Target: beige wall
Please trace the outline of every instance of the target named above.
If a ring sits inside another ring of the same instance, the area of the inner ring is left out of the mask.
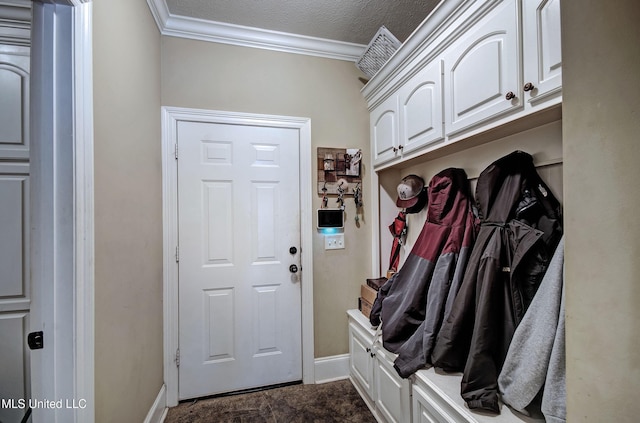
[[[566,296],[568,420],[586,422],[638,422],[638,398],[640,375],[640,186],[640,82],[640,50],[637,43],[640,38],[640,4],[635,0],[622,0],[612,3],[592,1],[562,1],[563,39],[563,143],[565,160],[564,175],[566,225]]]
[[[368,111],[360,90],[362,85],[357,78],[361,75],[353,63],[335,60],[167,37],[162,37],[162,106],[172,106],[302,117],[311,118],[313,164],[317,147],[349,147],[363,149],[365,163],[369,161]],[[371,229],[367,222],[372,205],[366,195],[370,189],[369,169],[364,168],[365,218],[358,229],[355,225],[353,199],[347,200],[347,221],[345,231],[346,250],[325,251],[323,237],[314,230],[313,245],[314,269],[314,297],[315,357],[324,357],[348,352],[348,340],[346,310],[357,306],[360,285],[369,275],[371,264]],[[317,192],[317,175],[313,169],[313,193]],[[320,208],[320,197],[314,194],[313,207]]]
[[[160,145],[160,35],[145,0],[100,0],[94,2],[94,95],[95,133],[95,396],[96,422],[142,422],[153,403],[163,383],[161,167]]]

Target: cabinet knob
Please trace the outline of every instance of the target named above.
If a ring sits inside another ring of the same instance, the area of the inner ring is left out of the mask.
[[[371,349],[367,347],[366,350],[367,353],[371,352]]]
[[[508,91],[505,96],[506,100],[511,100],[517,97],[516,96],[512,91]]]
[[[374,353],[370,353],[371,358],[375,357],[375,354]]]
[[[533,83],[527,82],[524,86],[523,88],[525,92],[527,92],[532,90],[536,87],[532,84]]]
[[[395,154],[398,150],[398,148],[397,147],[393,147],[392,149]]]
[[[404,149],[403,148],[403,145],[399,145],[398,148],[400,150]]]

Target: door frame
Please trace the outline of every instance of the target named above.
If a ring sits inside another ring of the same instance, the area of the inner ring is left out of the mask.
[[[44,330],[44,349],[31,352],[33,376],[39,383],[32,387],[32,398],[63,399],[83,401],[84,408],[47,410],[33,409],[33,421],[51,421],[52,414],[56,422],[68,421],[92,423],[95,419],[94,396],[94,203],[92,37],[92,0],[37,0],[32,3],[33,11],[31,57],[31,144],[33,154],[31,158],[31,227],[31,267],[34,296],[32,306],[30,331]]]
[[[312,173],[311,122],[309,118],[255,114],[175,107],[162,107],[162,167],[163,215],[163,277],[164,377],[166,388],[166,401],[168,407],[176,406],[178,402],[178,370],[177,363],[179,359],[178,298],[178,233],[177,150],[177,126],[179,121],[190,121],[212,123],[248,125],[298,129],[299,133],[300,203],[301,257],[302,356],[302,366],[303,384],[315,383],[314,366],[313,286],[312,203]]]

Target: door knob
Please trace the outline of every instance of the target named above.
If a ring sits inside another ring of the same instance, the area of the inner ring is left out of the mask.
[[[289,266],[289,271],[292,273],[297,273],[298,271],[298,266],[294,264],[293,264]]]

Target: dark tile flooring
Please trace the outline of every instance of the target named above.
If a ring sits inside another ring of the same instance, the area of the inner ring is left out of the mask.
[[[349,380],[341,380],[336,382],[314,385],[294,385],[242,394],[183,402],[168,411],[165,423],[245,423],[249,422],[288,423],[296,422],[305,423],[376,423],[375,419]]]

